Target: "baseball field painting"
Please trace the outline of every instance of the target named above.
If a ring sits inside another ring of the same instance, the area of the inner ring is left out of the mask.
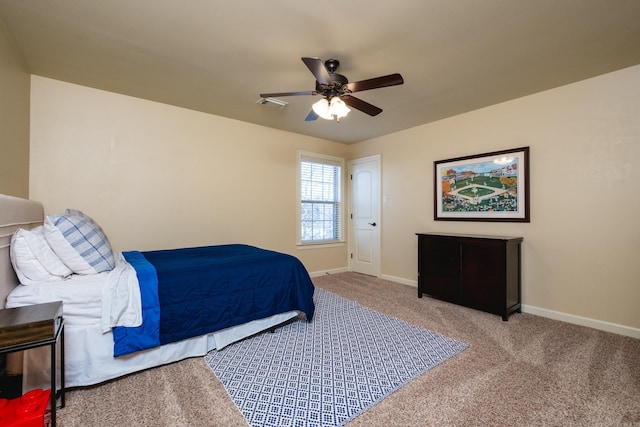
[[[434,162],[434,220],[486,221],[530,222],[529,207],[529,147],[520,148],[449,159]]]

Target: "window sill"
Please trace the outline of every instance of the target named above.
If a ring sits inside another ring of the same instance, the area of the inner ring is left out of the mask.
[[[298,242],[297,247],[298,250],[317,249],[322,249],[336,247],[341,247],[345,245],[345,241],[341,241],[337,242],[317,243],[306,243],[302,244]]]

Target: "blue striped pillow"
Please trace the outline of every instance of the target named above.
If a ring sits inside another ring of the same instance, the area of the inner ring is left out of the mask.
[[[64,215],[48,215],[44,222],[45,238],[58,257],[76,274],[95,274],[113,269],[115,265],[115,260],[109,240],[99,225],[89,216],[78,210],[67,209]]]

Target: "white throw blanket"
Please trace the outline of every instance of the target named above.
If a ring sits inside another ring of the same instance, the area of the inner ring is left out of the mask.
[[[121,253],[118,253],[115,268],[108,274],[105,285],[102,292],[102,331],[106,333],[110,331],[112,327],[119,326],[134,327],[142,325],[142,309],[139,285],[135,269],[126,261]]]

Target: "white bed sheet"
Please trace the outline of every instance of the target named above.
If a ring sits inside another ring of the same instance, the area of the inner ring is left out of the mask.
[[[63,314],[65,322],[65,387],[73,387],[93,385],[131,373],[191,357],[202,356],[212,349],[221,349],[230,344],[287,321],[301,314],[297,311],[287,312],[212,333],[120,357],[113,358],[113,339],[111,331],[103,332],[102,319],[102,293],[109,273],[87,276],[73,276],[69,280],[29,285],[18,285],[7,297],[7,308],[56,301],[63,301]],[[23,391],[39,388],[49,388],[50,349],[45,347],[24,351],[23,368]]]
[[[46,282],[29,285],[19,285],[7,296],[7,307],[15,307],[55,301],[62,301],[66,326],[95,324],[95,322],[101,320],[102,306],[102,289],[105,283],[108,273],[99,274],[86,276],[78,275],[73,275],[69,279],[55,282]]]

